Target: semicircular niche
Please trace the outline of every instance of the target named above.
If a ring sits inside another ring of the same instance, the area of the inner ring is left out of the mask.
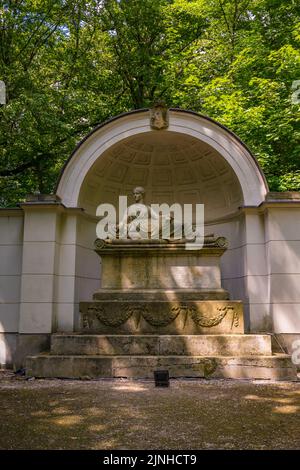
[[[128,195],[128,204],[134,203],[131,194],[134,186],[143,186],[146,191],[146,204],[157,203],[203,203],[205,207],[205,220],[209,222],[234,213],[243,202],[243,197],[241,187],[235,173],[225,159],[207,144],[193,137],[168,131],[150,131],[124,140],[105,151],[98,159],[87,174],[80,191],[79,206],[84,208],[90,214],[95,215],[97,206],[101,203],[110,203],[118,207],[118,195]]]

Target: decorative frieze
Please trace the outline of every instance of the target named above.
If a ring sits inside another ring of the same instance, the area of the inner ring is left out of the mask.
[[[243,314],[241,302],[217,301],[200,301],[181,303],[158,301],[151,302],[101,301],[95,301],[91,303],[81,303],[82,327],[82,331],[87,332],[104,332],[111,331],[117,334],[123,332],[141,333],[142,332],[159,332],[173,334],[194,334],[203,332],[220,333],[238,333],[243,332]]]

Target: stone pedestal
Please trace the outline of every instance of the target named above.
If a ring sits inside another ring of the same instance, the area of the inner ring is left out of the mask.
[[[28,374],[40,377],[114,377],[153,378],[153,371],[159,369],[168,369],[170,377],[210,377],[276,379],[295,379],[295,369],[287,355],[273,356],[271,346],[271,338],[266,335],[244,335],[243,302],[228,300],[228,293],[221,287],[220,259],[226,248],[224,238],[207,240],[203,249],[190,251],[185,249],[185,244],[130,242],[113,242],[96,241],[96,251],[102,258],[102,287],[94,295],[93,302],[80,302],[81,326],[76,334],[52,335],[50,354],[27,358]]]
[[[226,240],[222,237],[216,239],[212,237],[206,240],[203,249],[187,250],[184,243],[172,243],[162,240],[156,242],[119,240],[108,242],[101,240],[95,241],[96,251],[102,260],[102,285],[100,290],[94,294],[94,301],[80,303],[81,320],[81,331],[86,333],[145,334],[193,334],[244,333],[244,328],[242,303],[228,301],[228,292],[221,287],[220,258],[226,249]]]
[[[123,242],[117,240],[112,243],[108,243],[97,239],[95,250],[102,260],[102,283],[99,294],[108,290],[127,291],[144,291],[153,290],[175,292],[184,289],[194,290],[199,294],[206,291],[210,291],[210,299],[214,298],[214,291],[217,295],[221,293],[228,299],[228,293],[221,288],[220,258],[226,250],[226,240],[221,237],[206,245],[201,249],[187,250],[184,243],[169,243],[163,240],[157,243],[146,243],[142,239],[140,242],[123,240]],[[97,294],[93,297],[98,299]]]

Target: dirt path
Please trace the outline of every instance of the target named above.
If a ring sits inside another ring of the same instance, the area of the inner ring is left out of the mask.
[[[1,419],[0,434],[0,449],[284,449],[300,449],[300,382],[274,382],[210,380],[172,380],[170,388],[155,388],[152,381],[102,380],[79,381],[71,380],[26,380],[6,372],[0,374]]]

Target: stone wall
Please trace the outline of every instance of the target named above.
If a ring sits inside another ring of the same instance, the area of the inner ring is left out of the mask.
[[[74,324],[75,328],[79,326],[79,301],[90,301],[94,293],[99,289],[101,281],[101,262],[94,250],[94,243],[96,236],[96,225],[97,221],[95,217],[84,216],[78,216],[77,231],[76,262],[75,295],[75,313]]]
[[[270,301],[270,306],[273,323],[273,328],[275,333],[300,333],[300,207],[291,204],[284,207],[280,207],[276,206],[268,209],[267,220],[266,239],[269,281]]]
[[[0,308],[0,364],[11,365],[16,348],[17,336],[19,325],[20,291],[21,281],[22,260],[23,238],[23,213],[20,209],[9,210],[0,210]]]
[[[246,332],[248,331],[250,326],[249,313],[249,301],[246,290],[245,267],[245,219],[243,214],[239,212],[233,217],[228,220],[221,220],[217,223],[209,224],[206,227],[206,233],[215,233],[215,236],[225,236],[228,241],[228,247],[221,259],[221,280],[223,288],[229,291],[230,299],[236,299],[244,301],[245,325]]]

